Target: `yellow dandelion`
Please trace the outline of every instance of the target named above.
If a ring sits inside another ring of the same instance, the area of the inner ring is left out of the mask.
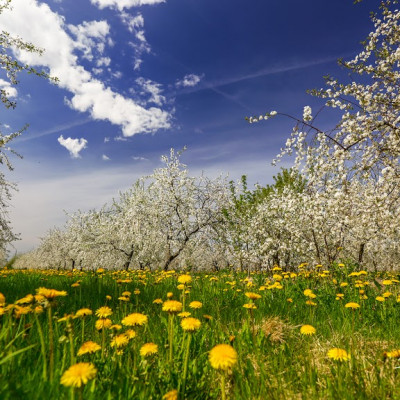
[[[123,293],[122,291],[122,296],[128,297],[131,296],[131,292],[129,291],[124,291]]]
[[[350,302],[346,304],[345,307],[346,308],[356,309],[360,308],[360,305],[358,303],[352,302]]]
[[[162,304],[163,302],[164,301],[160,298],[156,299],[153,301],[153,304]]]
[[[306,304],[311,306],[315,306],[318,304],[316,303],[311,300],[308,300],[307,299]]]
[[[168,300],[163,303],[162,310],[171,313],[177,313],[181,311],[183,306],[181,302],[174,300]]]
[[[32,294],[28,294],[28,295],[16,301],[15,304],[29,304],[33,302],[34,300],[34,296]]]
[[[201,321],[199,319],[195,318],[187,317],[189,318],[183,318],[181,321],[181,326],[184,331],[194,332],[195,331],[199,329],[201,325]]]
[[[383,280],[382,283],[383,285],[388,286],[389,286],[393,284],[393,281],[391,280]]]
[[[382,296],[378,296],[377,295],[376,300],[380,302],[384,302],[385,300],[386,299]]]
[[[236,350],[232,346],[225,344],[219,344],[212,348],[209,354],[209,361],[212,367],[213,368],[219,370],[227,370],[233,367],[237,362],[238,356]]]
[[[140,294],[140,290],[139,289],[135,289],[134,292],[135,295],[139,295]]]
[[[136,337],[136,332],[133,330],[131,329],[127,329],[129,330],[125,331],[125,335],[129,338],[127,339],[132,339]]]
[[[44,296],[47,299],[51,300],[57,297],[62,296],[66,296],[68,292],[64,291],[60,291],[53,289],[48,289],[43,287],[39,287],[41,288],[36,289],[37,294],[40,295]]]
[[[6,300],[4,295],[1,293],[0,294],[0,304],[1,306],[5,304],[5,300]]]
[[[293,303],[293,299],[291,298],[287,298],[287,302],[292,303]]]
[[[175,388],[174,390],[172,390],[163,395],[162,399],[165,400],[178,400],[178,392]]]
[[[114,337],[111,342],[111,347],[115,347],[120,348],[125,346],[129,342],[129,338],[125,335],[127,334],[121,334]]]
[[[40,314],[44,312],[44,310],[43,306],[39,305],[38,305],[34,307],[33,312],[36,314]]]
[[[79,349],[77,355],[80,356],[86,354],[92,354],[100,350],[101,348],[101,346],[96,343],[92,341],[88,341],[82,344],[82,345]]]
[[[328,351],[327,356],[332,359],[336,361],[347,361],[350,359],[350,355],[346,352],[346,350],[338,348],[333,348]]]
[[[122,296],[118,297],[118,300],[126,302],[129,302],[130,300],[130,298],[126,296]]]
[[[148,318],[146,315],[139,313],[132,313],[127,316],[121,321],[123,325],[128,326],[141,326],[147,323],[148,322]]]
[[[113,324],[109,329],[111,330],[118,331],[122,329],[122,325],[118,324]]]
[[[109,295],[106,295],[106,300],[110,300],[113,298]]]
[[[384,352],[384,358],[394,358],[399,359],[400,357],[400,350],[393,350],[389,352]]]
[[[75,318],[82,318],[93,314],[92,310],[88,308],[81,308],[83,309],[79,309],[75,314]]]
[[[314,335],[316,333],[316,329],[313,326],[309,325],[302,325],[300,329],[300,333],[304,335]]]
[[[256,293],[252,292],[247,292],[246,291],[245,296],[252,300],[256,300],[261,298],[262,296]]]
[[[205,314],[204,313],[203,318],[209,321],[211,321],[213,318],[211,315]]]
[[[158,353],[158,345],[157,345],[153,343],[145,343],[140,349],[140,355],[143,357],[147,357]]]
[[[167,294],[167,298],[169,299],[173,297],[173,293],[172,292],[168,292]]]
[[[61,378],[61,384],[65,386],[74,387],[80,387],[85,384],[90,380],[94,378],[97,372],[97,371],[94,365],[90,363],[85,363],[81,362],[71,366],[68,370],[65,371]]]
[[[190,316],[192,314],[189,312],[182,312],[177,315],[182,318],[186,318]]]
[[[78,287],[80,286],[80,283],[78,282],[74,282],[76,283],[71,284],[71,287],[75,287],[73,288]]]
[[[249,309],[257,309],[257,306],[255,304],[251,303],[247,303],[243,305],[244,308]]]
[[[191,303],[190,301],[189,307],[193,309],[198,309],[202,308],[203,304],[199,301],[192,301]]]
[[[109,319],[98,319],[95,324],[95,328],[98,330],[107,329],[111,327],[112,325],[112,321]]]
[[[178,277],[178,282],[181,284],[187,284],[192,282],[192,277],[189,275],[185,274]]]
[[[389,298],[388,297],[392,296],[392,293],[390,292],[386,292],[381,295],[385,298]]]
[[[97,317],[102,318],[106,318],[112,315],[113,312],[112,312],[111,308],[107,306],[104,306],[97,309],[95,313]]]

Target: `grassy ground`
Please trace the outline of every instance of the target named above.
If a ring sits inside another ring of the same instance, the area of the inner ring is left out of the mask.
[[[144,271],[112,272],[0,271],[0,291],[5,297],[5,303],[0,310],[0,399],[160,399],[173,390],[178,390],[180,399],[275,399],[400,399],[400,352],[393,351],[400,348],[400,285],[397,274],[354,273],[347,266],[336,266],[327,271],[320,267],[301,266],[294,272],[288,273],[278,270],[248,276],[231,272],[190,274],[191,281],[179,286],[183,274]],[[164,304],[153,303],[156,298],[166,302],[168,293],[202,324],[193,333],[182,329],[180,315],[162,310]],[[96,370],[80,388],[61,384],[60,380],[69,367],[79,362],[92,363]],[[215,369],[209,360],[209,351],[218,344],[229,344],[237,352],[237,359],[222,360],[224,369]],[[112,314],[102,319],[111,319],[113,328],[96,330],[96,310],[105,306],[111,308]],[[141,326],[125,326],[122,320],[131,313],[143,313],[149,320]],[[77,355],[82,343],[94,341],[102,348],[92,354]],[[23,298],[29,294],[35,295],[40,287],[68,292],[65,296],[43,291],[48,298]],[[139,351],[146,342],[158,345],[157,353],[145,356]],[[76,317],[75,312],[88,307],[94,314],[84,317]],[[302,325],[311,325],[316,332],[307,336],[301,332]],[[329,357],[328,352],[336,347],[347,353],[330,352],[336,359]],[[190,308],[191,301],[202,302],[201,308]],[[128,340],[125,332],[135,330],[136,336]],[[356,303],[360,308],[345,307],[350,303]],[[174,392],[164,398],[175,399]],[[127,290],[131,294],[122,296]]]

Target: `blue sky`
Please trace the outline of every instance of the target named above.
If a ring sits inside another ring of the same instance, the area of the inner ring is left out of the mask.
[[[292,121],[279,118],[259,124],[248,125],[244,117],[275,110],[301,116],[304,105],[318,106],[320,102],[306,94],[306,89],[323,87],[323,75],[329,74],[349,79],[336,63],[338,57],[350,58],[361,49],[360,43],[373,28],[367,14],[377,8],[377,2],[368,0],[354,6],[352,1],[233,0],[12,0],[13,9],[0,15],[0,27],[46,49],[42,57],[32,54],[15,54],[19,60],[49,71],[60,79],[59,85],[53,85],[43,79],[21,74],[16,94],[17,108],[13,110],[0,109],[1,130],[6,134],[29,123],[29,129],[13,143],[13,148],[23,155],[23,160],[14,159],[15,170],[6,176],[18,184],[19,192],[14,195],[10,212],[12,223],[23,239],[14,245],[20,251],[31,250],[50,227],[63,225],[65,218],[64,210],[70,212],[98,207],[129,187],[136,179],[160,166],[160,156],[173,148],[189,147],[182,157],[193,175],[203,171],[212,176],[228,172],[231,180],[247,173],[250,183],[269,183],[280,168],[271,168],[270,163],[290,134]],[[320,127],[334,124],[334,116],[326,112],[319,120]],[[5,88],[7,78],[3,74],[0,83]]]

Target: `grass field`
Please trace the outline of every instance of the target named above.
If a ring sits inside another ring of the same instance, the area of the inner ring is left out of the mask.
[[[400,399],[400,294],[398,274],[355,272],[349,267],[340,264],[327,271],[323,267],[302,265],[293,272],[284,272],[279,269],[266,273],[243,274],[227,271],[212,273],[130,271],[126,272],[28,271],[0,270],[0,361],[0,399],[11,399],[223,399]]]

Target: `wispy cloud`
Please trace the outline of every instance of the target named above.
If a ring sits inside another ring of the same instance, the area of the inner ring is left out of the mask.
[[[166,2],[164,1],[166,0],[91,0],[91,3],[101,9],[108,7],[109,8],[113,8],[121,10],[121,11],[126,8],[138,7],[144,5],[153,5]]]
[[[182,79],[177,81],[176,83],[176,87],[193,87],[197,85],[202,79],[204,76],[205,75],[187,74]]]

